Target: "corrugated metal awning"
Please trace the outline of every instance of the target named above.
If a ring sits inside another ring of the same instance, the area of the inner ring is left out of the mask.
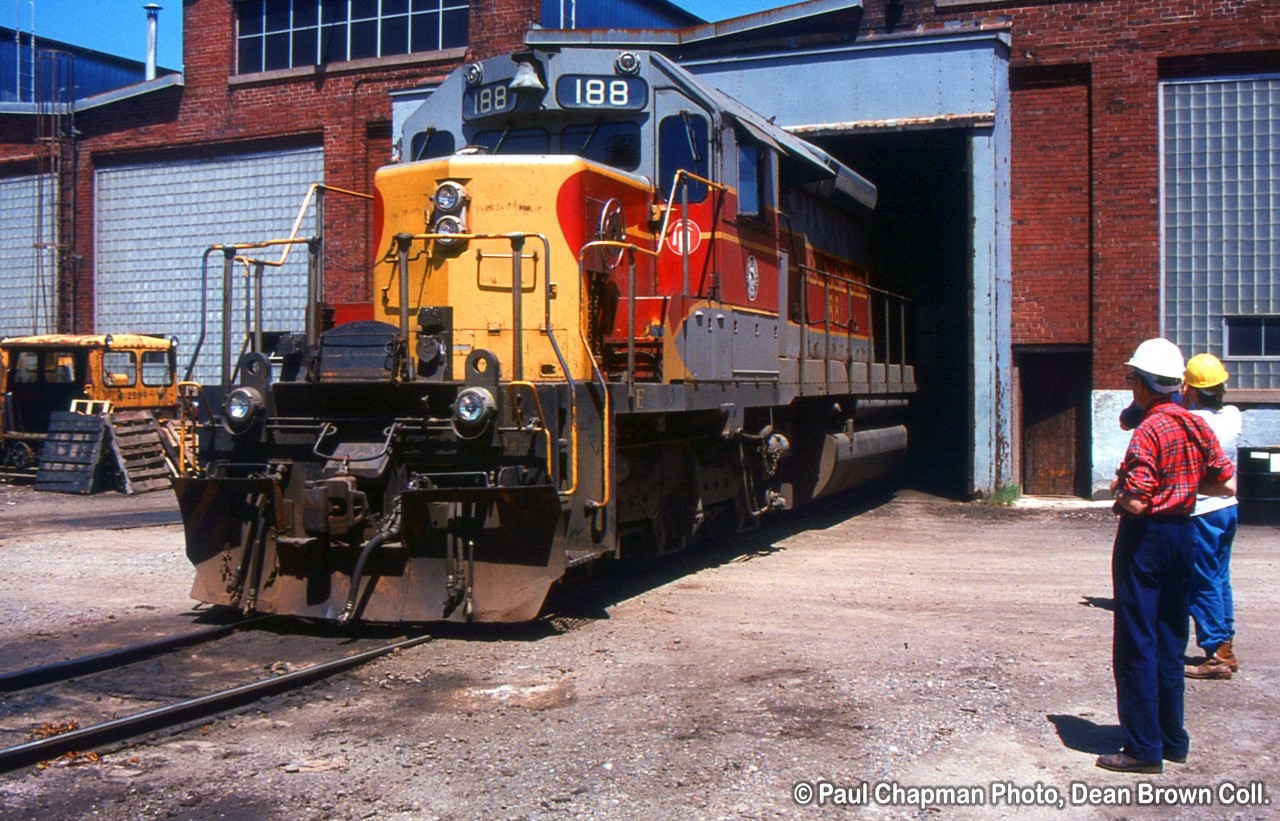
[[[761,142],[800,165],[808,187],[817,194],[828,197],[845,197],[868,208],[874,208],[877,200],[877,192],[874,185],[821,149],[794,135],[715,88],[709,86],[672,61],[654,52],[651,57],[653,63],[678,82],[686,93],[700,99],[709,109],[717,109]]]

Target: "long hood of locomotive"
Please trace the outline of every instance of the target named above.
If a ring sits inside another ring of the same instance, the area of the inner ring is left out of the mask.
[[[647,231],[649,187],[645,179],[627,175],[574,156],[456,156],[388,167],[376,173],[375,227],[380,248],[390,248],[397,234],[424,234],[433,230],[432,194],[443,181],[462,185],[467,195],[463,224],[467,234],[487,237],[461,240],[446,248],[432,242],[410,264],[408,282],[410,316],[423,306],[451,306],[453,373],[461,373],[464,360],[473,350],[492,350],[504,366],[503,379],[512,375],[506,368],[513,359],[514,323],[512,245],[507,234],[525,234],[521,263],[521,300],[524,379],[563,380],[565,375],[548,337],[546,318],[549,303],[550,327],[573,379],[586,380],[591,376],[590,361],[581,342],[583,295],[579,277],[579,253],[585,243],[601,238],[601,217],[606,207],[620,209],[625,238],[642,245],[650,241]],[[400,308],[393,261],[381,263],[374,272],[375,317],[394,324]],[[586,264],[596,265],[597,253]]]

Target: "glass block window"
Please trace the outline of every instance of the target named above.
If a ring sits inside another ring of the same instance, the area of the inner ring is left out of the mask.
[[[384,56],[466,47],[468,34],[469,0],[241,0],[237,4],[237,72],[242,74]]]
[[[1162,143],[1163,333],[1179,344],[1187,355],[1206,351],[1224,358],[1232,375],[1230,387],[1246,389],[1280,388],[1280,349],[1275,318],[1280,312],[1280,75],[1163,82],[1161,86]]]

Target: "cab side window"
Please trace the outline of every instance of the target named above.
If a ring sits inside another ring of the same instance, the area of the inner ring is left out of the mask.
[[[143,351],[142,356],[141,373],[143,385],[151,387],[164,387],[172,384],[172,373],[169,366],[170,353],[162,351]]]
[[[73,383],[77,381],[77,371],[74,357],[70,354],[51,352],[46,354],[44,364],[44,382],[52,384],[62,384]]]
[[[764,171],[766,164],[767,154],[759,144],[740,134],[737,137],[738,168],[738,215],[760,219],[764,217],[766,192]]]
[[[39,354],[31,351],[24,351],[19,354],[14,365],[11,377],[11,382],[26,384],[39,382],[40,371]]]
[[[136,354],[132,352],[122,351],[108,351],[103,353],[103,383],[109,387],[128,387],[136,384],[137,372]]]
[[[683,170],[704,178],[709,178],[709,155],[708,124],[706,118],[684,111],[676,115],[666,117],[659,123],[659,176],[661,185],[660,194],[665,197],[671,195],[673,204],[681,200],[681,192],[677,188],[672,195],[672,186],[678,172]],[[688,202],[700,202],[707,197],[707,185],[699,181],[681,177],[688,189]]]

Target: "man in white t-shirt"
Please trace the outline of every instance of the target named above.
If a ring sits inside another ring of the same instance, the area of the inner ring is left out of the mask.
[[[1196,547],[1188,608],[1196,628],[1196,644],[1205,651],[1205,659],[1184,669],[1187,678],[1228,680],[1240,667],[1233,650],[1234,622],[1232,589],[1230,579],[1230,555],[1237,524],[1237,498],[1198,495],[1193,516]],[[1205,419],[1216,435],[1223,450],[1234,464],[1241,433],[1242,415],[1236,407],[1224,404],[1225,383],[1230,376],[1220,361],[1211,354],[1198,354],[1187,362],[1184,376],[1182,405]]]

